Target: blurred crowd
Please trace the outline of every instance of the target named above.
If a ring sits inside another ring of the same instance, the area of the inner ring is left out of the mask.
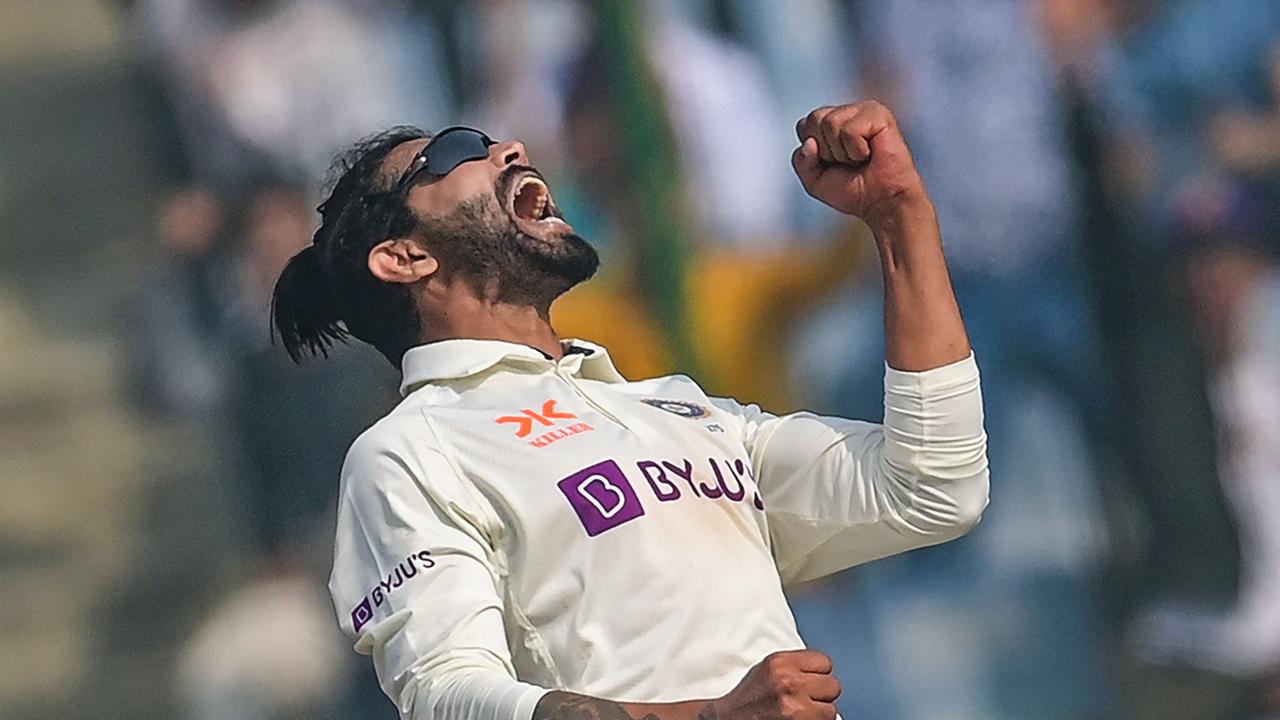
[[[127,26],[162,184],[138,269],[118,326],[131,407],[165,442],[150,465],[166,484],[203,487],[209,502],[168,523],[216,524],[187,555],[208,570],[181,621],[167,624],[157,715],[209,720],[395,716],[370,674],[337,631],[325,592],[338,470],[349,441],[396,402],[397,371],[368,348],[340,347],[328,359],[294,366],[270,338],[266,311],[278,270],[311,239],[331,157],[364,135],[400,123],[432,130],[461,123],[525,143],[565,214],[605,258],[601,276],[557,302],[552,318],[561,335],[600,341],[631,378],[685,370],[710,389],[781,412],[801,408],[878,421],[882,412],[883,334],[876,262],[867,229],[807,198],[789,169],[795,121],[817,106],[874,97],[896,111],[938,208],[949,264],[984,380],[993,500],[983,523],[964,540],[871,564],[792,592],[802,635],[835,659],[843,717],[887,720],[1280,719],[1280,4],[1267,0],[133,0],[109,5]]]

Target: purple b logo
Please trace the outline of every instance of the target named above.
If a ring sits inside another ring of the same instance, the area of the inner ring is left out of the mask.
[[[588,536],[593,537],[624,523],[644,515],[644,510],[632,487],[617,463],[612,460],[607,460],[577,472],[559,481],[558,486],[581,520]]]
[[[353,632],[358,632],[362,626],[372,619],[373,612],[369,598],[367,595],[357,607],[351,612],[351,616],[353,624]]]

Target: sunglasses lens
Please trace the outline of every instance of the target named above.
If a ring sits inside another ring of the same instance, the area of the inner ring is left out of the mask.
[[[425,171],[437,176],[444,176],[463,162],[487,158],[489,146],[493,144],[492,140],[482,132],[468,128],[459,128],[446,131],[432,139],[423,151],[426,162]]]

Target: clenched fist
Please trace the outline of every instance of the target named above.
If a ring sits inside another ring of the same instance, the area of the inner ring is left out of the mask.
[[[810,650],[775,652],[751,669],[737,687],[724,696],[713,702],[716,716],[724,720],[834,720],[836,715],[835,701],[841,692],[840,682],[832,675],[833,666],[831,660],[821,652]]]
[[[859,217],[875,230],[880,222],[908,202],[929,202],[924,186],[895,118],[887,108],[874,100],[845,105],[822,107],[814,110],[798,122],[796,129],[800,145],[792,154],[793,166],[807,192],[813,197],[841,212]]]

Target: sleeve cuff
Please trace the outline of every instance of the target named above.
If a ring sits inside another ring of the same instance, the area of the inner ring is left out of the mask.
[[[513,716],[514,720],[531,720],[537,704],[547,693],[551,692],[549,689],[535,686],[526,686],[525,691],[515,700]]]
[[[973,351],[966,358],[940,367],[918,372],[902,371],[893,368],[886,363],[884,385],[887,394],[900,396],[939,399],[970,390],[979,383],[979,371]]]

